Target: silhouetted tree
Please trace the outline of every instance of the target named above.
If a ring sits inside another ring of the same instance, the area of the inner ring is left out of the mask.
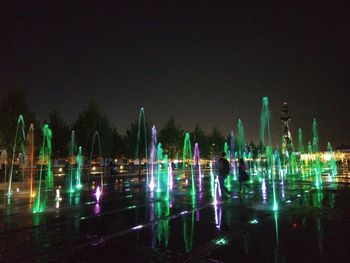
[[[172,159],[177,157],[176,156],[176,155],[181,153],[182,143],[184,135],[184,133],[180,126],[175,124],[175,118],[171,117],[160,131],[159,133],[159,137],[158,141],[162,143],[163,151],[164,154],[168,154],[168,158]]]
[[[13,88],[9,89],[4,93],[0,103],[0,110],[1,114],[0,119],[0,147],[4,148],[9,152],[7,153],[12,153],[12,148],[14,143],[18,118],[21,113],[24,118],[25,124],[25,134],[27,134],[30,123],[34,123],[36,133],[35,140],[35,145],[41,145],[38,142],[40,137],[41,131],[36,121],[34,113],[30,111],[27,101],[26,95],[23,89],[19,88]]]
[[[222,134],[218,129],[217,127],[214,127],[211,134],[209,136],[209,141],[211,145],[210,149],[210,154],[212,158],[220,156],[220,153],[223,152],[224,148],[225,138]]]
[[[132,123],[131,124],[129,128],[125,131],[125,135],[123,137],[123,141],[124,153],[126,157],[131,158],[142,158],[146,156],[145,153],[146,150],[149,151],[150,142],[151,138],[151,127],[148,121],[147,120],[145,125],[146,127],[144,130],[143,123],[141,123],[140,136],[140,140],[139,142],[137,141],[139,125],[138,120],[137,120]],[[147,148],[149,149],[145,149],[146,144],[145,143],[145,133],[146,131]],[[139,147],[138,152],[136,155],[137,147]]]
[[[70,138],[70,129],[68,125],[63,119],[60,111],[56,108],[55,108],[50,111],[49,115],[49,119],[48,123],[50,128],[51,129],[53,134],[52,139],[52,147],[53,151],[52,151],[54,159],[55,158],[62,158],[67,156],[67,144]]]
[[[210,153],[210,145],[209,138],[205,133],[200,127],[198,123],[197,123],[194,130],[191,134],[191,140],[193,145],[196,143],[198,143],[200,151],[201,158],[205,158],[209,157]]]
[[[99,107],[95,102],[91,101],[86,108],[79,114],[77,119],[74,121],[73,128],[75,131],[77,145],[83,147],[84,155],[89,156],[91,151],[92,141],[95,131],[98,131],[101,142],[101,149],[103,157],[110,157],[112,153],[113,137],[113,128],[109,120],[105,114],[101,111]]]

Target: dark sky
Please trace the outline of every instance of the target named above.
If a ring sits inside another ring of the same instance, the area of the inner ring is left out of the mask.
[[[262,96],[268,96],[270,101],[272,136],[274,143],[279,143],[281,134],[280,111],[283,102],[288,101],[293,119],[291,127],[295,137],[297,129],[301,127],[309,140],[313,117],[317,117],[320,133],[320,142],[325,145],[329,140],[335,145],[350,143],[350,116],[349,95],[350,73],[350,19],[347,1],[314,1],[262,1],[250,5],[236,4],[232,1],[198,1],[184,4],[177,1],[133,1],[115,1],[113,6],[102,5],[97,1],[74,1],[64,4],[53,1],[43,4],[38,1],[10,1],[1,4],[0,75],[0,89],[4,90],[16,86],[22,86],[27,92],[30,105],[40,119],[46,119],[49,107],[58,106],[67,120],[72,122],[91,98],[98,102],[121,132],[137,118],[139,107],[145,107],[146,115],[156,126],[161,127],[170,116],[174,116],[184,129],[192,129],[197,122],[209,132],[215,125],[225,134],[236,127],[238,118],[242,119],[248,139],[258,140]]]

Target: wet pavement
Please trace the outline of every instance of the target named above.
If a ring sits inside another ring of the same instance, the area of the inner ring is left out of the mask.
[[[340,175],[330,181],[328,176],[324,176],[322,186],[317,189],[310,181],[294,180],[276,181],[277,211],[273,211],[273,197],[271,183],[266,183],[266,190],[262,190],[261,182],[253,182],[242,195],[237,195],[238,183],[233,183],[233,195],[229,198],[214,200],[211,190],[211,182],[207,173],[200,187],[197,183],[195,195],[190,193],[191,186],[184,180],[176,181],[168,199],[166,192],[149,191],[145,186],[144,180],[132,177],[105,185],[100,199],[94,194],[95,190],[90,187],[74,193],[61,193],[62,201],[55,201],[55,193],[49,193],[50,198],[47,202],[45,212],[35,214],[31,212],[32,205],[24,192],[15,193],[10,205],[6,205],[6,199],[0,199],[4,204],[1,209],[0,234],[0,262],[7,262],[138,262],[350,262],[348,243],[350,236],[350,194],[349,173],[343,170]]]

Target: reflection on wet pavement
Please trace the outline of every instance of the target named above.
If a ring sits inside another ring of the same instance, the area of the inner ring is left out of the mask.
[[[61,191],[60,196],[63,200],[57,200],[54,193],[47,202],[45,213],[31,213],[32,204],[25,198],[18,198],[9,206],[4,205],[1,210],[2,216],[0,223],[0,261],[11,262],[53,261],[62,262],[91,262],[103,260],[109,262],[243,262],[349,262],[349,258],[346,254],[350,230],[349,226],[350,210],[348,203],[350,199],[349,174],[346,170],[331,181],[324,177],[322,187],[317,188],[307,181],[293,180],[275,183],[279,209],[273,212],[273,196],[271,183],[265,182],[264,186],[259,182],[252,182],[242,195],[237,195],[238,183],[233,183],[233,194],[231,198],[217,198],[213,196],[210,174],[203,170],[204,176],[201,182],[201,189],[192,195],[185,181],[176,181],[171,192],[167,193],[147,190],[144,181],[133,177],[107,185],[98,197],[96,189],[86,188],[71,194]]]

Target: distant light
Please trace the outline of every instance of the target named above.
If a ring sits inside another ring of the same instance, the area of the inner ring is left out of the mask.
[[[228,243],[228,242],[225,238],[221,238],[221,239],[215,241],[216,246],[217,245],[221,245],[221,246],[229,244]]]
[[[257,219],[252,219],[254,220],[250,220],[249,223],[252,224],[258,224],[259,223]]]
[[[189,213],[187,212],[189,211],[184,211],[180,213],[181,215]]]
[[[135,230],[140,229],[144,226],[143,225],[139,225],[132,228],[132,230]]]
[[[99,186],[97,186],[95,194],[97,202],[99,202],[100,198],[100,197],[102,193]]]

